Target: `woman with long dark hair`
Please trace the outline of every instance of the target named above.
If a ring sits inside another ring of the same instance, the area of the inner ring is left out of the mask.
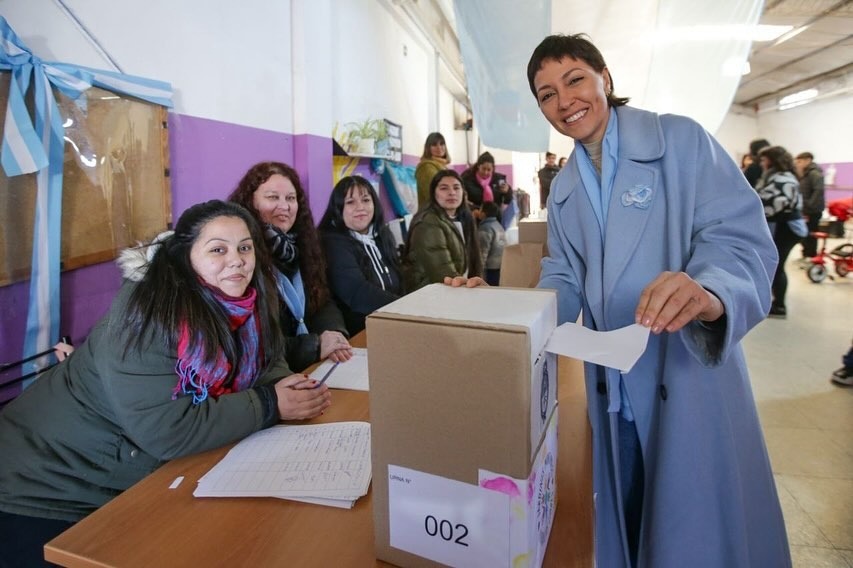
[[[292,369],[299,371],[322,359],[328,358],[337,362],[349,360],[352,350],[346,336],[346,327],[342,315],[331,297],[326,278],[326,265],[308,201],[297,173],[292,167],[280,162],[261,162],[249,169],[229,198],[249,210],[262,225],[266,242],[272,257],[271,269],[275,278],[280,298],[280,323],[285,336],[287,359]]]
[[[325,213],[319,225],[327,261],[327,272],[331,290],[344,316],[348,331],[352,335],[364,329],[366,316],[381,307],[399,298],[403,291],[397,252],[392,234],[385,224],[381,205],[373,186],[362,176],[347,176],[340,180],[334,187]]]
[[[0,566],[42,565],[43,544],[169,460],[223,446],[283,420],[314,418],[331,404],[328,389],[303,375],[293,375],[285,362],[274,285],[258,267],[266,260],[260,228],[249,213],[234,203],[212,201],[191,207],[180,217],[172,234],[165,235],[145,252],[134,249],[119,259],[127,279],[106,316],[93,329],[86,341],[62,362],[42,376],[0,412]]]
[[[443,170],[435,175],[430,185],[430,203],[417,213],[410,224],[403,259],[403,271],[406,291],[411,292],[428,284],[443,282],[445,277],[465,276],[469,277],[482,276],[482,266],[475,221],[464,199],[463,183],[459,174],[452,170]]]

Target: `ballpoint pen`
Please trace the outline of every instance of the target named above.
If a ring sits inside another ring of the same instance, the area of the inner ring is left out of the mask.
[[[340,363],[339,362],[335,362],[332,366],[325,374],[319,382],[312,388],[318,388],[326,382],[326,381],[337,367]]]

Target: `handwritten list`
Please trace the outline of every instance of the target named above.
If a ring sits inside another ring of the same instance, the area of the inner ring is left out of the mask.
[[[370,446],[370,425],[365,422],[340,422],[327,424],[295,426],[279,425],[256,433],[246,438],[229,451],[223,459],[199,480],[194,497],[275,497],[350,508],[357,499],[367,493],[371,477]]]

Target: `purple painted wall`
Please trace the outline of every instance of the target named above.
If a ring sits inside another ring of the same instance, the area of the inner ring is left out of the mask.
[[[211,199],[224,199],[236,186],[246,170],[259,161],[274,160],[292,164],[299,173],[307,193],[314,218],[318,221],[325,210],[332,187],[332,138],[309,135],[293,135],[185,115],[171,113],[168,119],[173,221],[192,204]],[[91,328],[105,314],[121,283],[120,273],[113,261],[66,272],[61,275],[61,333],[71,336],[77,346],[86,338]],[[0,363],[21,359],[27,311],[29,282],[21,282],[0,288]],[[379,181],[379,176],[370,171],[369,160],[362,159],[355,171],[372,181]],[[386,191],[380,191],[380,197],[387,219],[394,218]],[[20,375],[20,369],[13,369],[0,376],[0,383]],[[0,401],[16,390],[11,388],[4,393],[0,388]],[[415,165],[418,157],[407,156],[405,163]]]
[[[826,186],[825,193],[826,202],[828,203],[832,201],[846,198],[850,198],[853,193],[853,162],[831,164],[836,168],[834,184]],[[830,165],[830,164],[819,164],[825,173]]]
[[[331,189],[331,139],[307,135],[297,136],[172,113],[169,117],[169,129],[172,211],[174,221],[191,205],[206,200],[226,197],[249,167],[260,161],[275,160],[293,164],[302,177],[316,217],[322,214]],[[112,261],[66,272],[61,275],[61,333],[71,336],[75,344],[81,344],[92,327],[106,312],[121,283],[119,270]],[[21,282],[0,288],[0,362],[9,362],[21,359],[27,311],[29,282]],[[20,375],[20,369],[15,368],[0,376],[0,383]],[[0,400],[10,393],[0,391]]]

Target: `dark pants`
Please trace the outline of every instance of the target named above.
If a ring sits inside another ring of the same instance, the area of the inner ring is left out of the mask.
[[[774,242],[778,251],[779,260],[772,284],[773,305],[780,308],[785,308],[785,297],[788,284],[788,280],[784,268],[785,262],[792,249],[801,239],[790,230],[786,222],[776,222],[774,234]]]
[[[484,280],[491,286],[499,286],[500,276],[500,269],[488,269],[487,267],[484,271]]]
[[[72,526],[72,522],[11,514],[0,511],[0,568],[25,568],[55,565],[44,560],[44,553],[43,548],[45,544]]]
[[[806,222],[810,234],[803,240],[803,258],[810,258],[817,255],[817,239],[810,235],[818,230],[822,212],[818,212],[817,214],[811,213],[806,214],[808,218]]]
[[[627,421],[620,414],[618,418],[621,485],[630,558],[632,566],[636,567],[643,505],[644,477],[644,469],[641,449],[635,423]]]

